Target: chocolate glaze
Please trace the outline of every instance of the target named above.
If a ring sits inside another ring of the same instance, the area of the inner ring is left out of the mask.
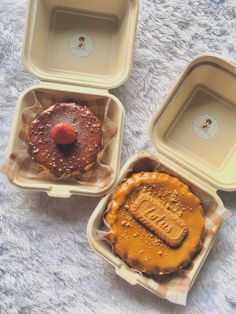
[[[29,152],[34,160],[42,166],[49,170],[54,176],[58,178],[64,175],[69,176],[83,172],[87,166],[94,164],[97,160],[97,155],[101,149],[102,133],[102,124],[94,114],[88,107],[75,104],[76,103],[57,103],[48,109],[38,114],[31,124],[29,130],[29,135],[28,139],[29,145]],[[77,132],[77,140],[71,144],[67,145],[57,145],[50,136],[50,132],[53,127],[60,123],[65,123],[69,124],[75,128]]]

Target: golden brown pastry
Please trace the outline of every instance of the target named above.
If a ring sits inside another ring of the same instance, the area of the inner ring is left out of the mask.
[[[154,172],[143,172],[134,174],[126,180],[115,190],[111,204],[104,217],[106,222],[111,228],[111,230],[106,237],[111,243],[117,255],[131,267],[142,272],[152,274],[161,275],[177,271],[190,263],[196,253],[201,249],[204,230],[204,219],[203,210],[200,204],[200,200],[191,192],[188,186],[176,178],[164,173]]]

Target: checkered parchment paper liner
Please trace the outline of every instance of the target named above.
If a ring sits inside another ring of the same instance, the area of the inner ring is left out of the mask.
[[[30,124],[35,118],[37,114],[46,109],[57,102],[67,102],[72,103],[74,102],[89,107],[102,123],[103,140],[102,145],[102,150],[98,156],[98,161],[92,169],[82,174],[79,178],[73,179],[64,179],[74,181],[85,186],[95,186],[98,188],[102,188],[108,185],[114,177],[114,170],[104,162],[107,150],[117,131],[117,127],[114,122],[109,119],[108,114],[110,103],[110,99],[106,97],[100,97],[90,100],[73,100],[62,97],[54,97],[41,92],[35,93],[33,90],[32,94],[34,101],[32,106],[25,109],[22,114],[22,124],[18,134],[18,136],[21,141],[21,148],[15,151],[9,156],[8,155],[1,169],[1,170],[11,181],[17,176],[21,176],[29,178],[47,179],[54,180],[62,180],[63,176],[58,179],[54,178],[49,172],[44,170],[34,161],[32,159],[28,152],[28,132]]]
[[[219,229],[222,223],[230,214],[228,210],[222,206],[218,206],[216,209],[212,209],[212,200],[205,199],[201,199],[201,204],[204,210],[205,220],[205,235],[202,249],[194,258],[190,265],[186,268],[174,274],[152,277],[148,277],[141,273],[125,265],[131,272],[135,272],[139,276],[137,281],[141,286],[145,286],[149,290],[158,296],[176,304],[186,305],[188,293],[194,281],[196,276],[202,265],[213,243]],[[156,171],[165,172],[178,177],[178,175],[171,172],[166,168],[161,165],[156,156],[145,152],[139,152],[131,161],[130,165],[128,165],[128,169],[125,169],[121,176],[125,179],[135,172],[148,171]],[[100,230],[95,231],[96,238],[100,240],[105,240],[105,236],[107,228],[105,221],[104,220]],[[108,203],[107,207],[109,207]]]

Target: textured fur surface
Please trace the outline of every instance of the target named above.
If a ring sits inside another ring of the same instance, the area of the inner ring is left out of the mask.
[[[53,199],[44,194],[21,191],[9,184],[6,178],[1,175],[0,180],[0,313],[142,313],[236,313],[236,193],[221,193],[225,206],[232,210],[232,215],[226,222],[221,230],[217,240],[190,293],[186,307],[176,306],[158,298],[140,287],[133,287],[115,275],[114,270],[110,265],[92,252],[86,237],[86,224],[99,199],[93,199],[73,197],[69,199]],[[194,57],[203,53],[214,53],[236,63],[236,5],[234,0],[143,0],[140,4],[140,12],[135,51],[133,71],[129,80],[114,92],[121,100],[125,107],[126,112],[122,158],[122,163],[133,154],[143,149],[153,150],[148,133],[148,127],[155,110],[161,103],[185,65]],[[7,145],[11,122],[17,98],[22,91],[38,80],[22,66],[20,55],[23,32],[25,8],[25,0],[0,0],[0,82],[1,86],[0,99],[0,130],[1,134],[0,149],[1,163],[4,158],[4,151]]]

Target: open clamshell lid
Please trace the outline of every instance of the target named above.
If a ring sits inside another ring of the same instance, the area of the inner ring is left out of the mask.
[[[133,48],[136,29],[138,10],[138,0],[103,0],[95,1],[82,0],[78,1],[70,0],[36,0],[32,1],[28,1],[28,9],[23,48],[22,52],[24,61],[29,70],[39,78],[44,81],[51,81],[55,83],[61,83],[107,89],[113,88],[122,84],[128,77],[131,69]]]
[[[236,86],[236,70],[235,66],[217,57],[211,56],[201,56],[192,61],[187,67],[165,101],[164,104],[154,118],[150,127],[150,136],[154,145],[158,148],[159,153],[179,164],[198,177],[209,183],[213,188],[229,191],[236,190],[236,100],[235,96]]]

